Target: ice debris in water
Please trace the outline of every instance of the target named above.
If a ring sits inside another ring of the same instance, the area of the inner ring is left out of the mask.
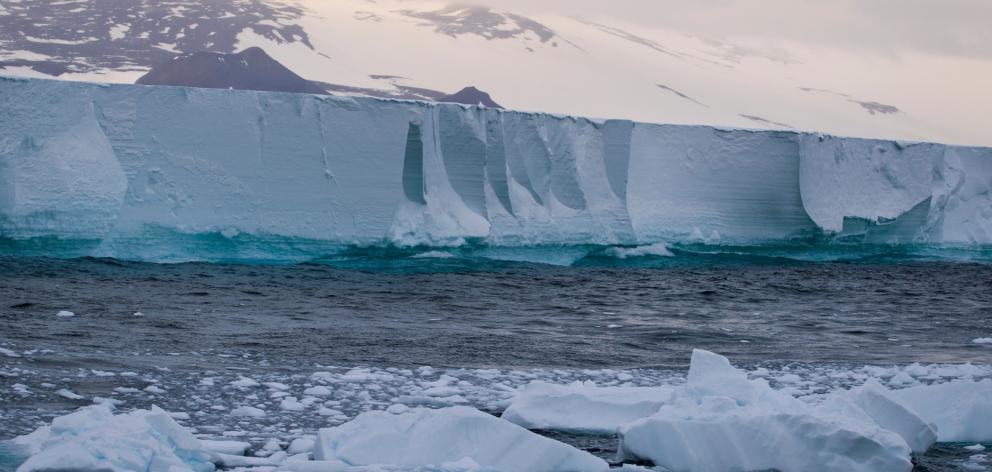
[[[68,311],[62,310],[64,311],[60,311],[55,315],[58,317],[74,317],[75,313]]]
[[[85,460],[117,461],[156,460],[177,470],[199,470],[200,461],[176,466],[169,458],[206,460],[222,467],[261,471],[456,470],[521,470],[523,457],[531,470],[551,470],[574,459],[581,466],[601,467],[582,451],[531,433],[524,428],[574,431],[586,434],[621,435],[621,457],[678,470],[738,470],[772,468],[783,470],[908,470],[910,454],[924,451],[935,441],[961,441],[965,445],[992,441],[992,381],[988,367],[968,364],[886,367],[784,366],[746,371],[735,369],[725,357],[695,350],[688,377],[654,370],[546,370],[353,368],[317,366],[318,372],[287,375],[259,372],[206,372],[176,384],[168,376],[179,374],[156,371],[154,384],[171,395],[151,395],[135,382],[117,386],[127,401],[154,401],[186,413],[165,414],[171,420],[193,421],[190,432],[164,420],[149,421],[159,410],[139,410],[113,417],[108,410],[122,401],[92,397],[106,411],[98,414],[88,409],[56,419],[52,425],[14,441],[30,450],[29,467],[60,467],[62,454],[75,454],[74,470],[130,470],[134,464],[112,466]],[[56,382],[35,385],[27,379],[7,391],[21,399],[61,395]],[[158,433],[143,434],[140,428],[165,428],[172,436],[189,438],[169,428],[225,441],[200,440],[198,448]],[[80,375],[127,381],[133,374],[79,369]],[[174,399],[185,388],[193,389],[194,402]],[[504,412],[500,418],[474,408]],[[967,450],[976,456],[984,452],[973,447]],[[910,386],[891,391],[891,384]]]
[[[625,259],[629,258],[650,256],[663,257],[674,257],[674,255],[669,249],[667,244],[659,242],[654,244],[638,246],[629,248],[625,247],[614,247],[608,248],[603,251],[603,255],[620,259]]]
[[[246,406],[242,406],[231,410],[230,414],[233,416],[242,417],[253,417],[257,418],[266,416],[266,412],[256,407]]]
[[[410,257],[414,258],[418,258],[431,259],[431,258],[438,259],[454,258],[456,256],[450,252],[433,250],[416,254]]]
[[[21,355],[14,351],[10,349],[0,347],[0,354],[12,358],[17,358],[21,357]]]
[[[992,345],[992,337],[987,337],[983,338],[977,338],[972,340],[973,343],[978,344],[988,344]]]
[[[80,400],[86,398],[83,396],[75,393],[70,390],[66,389],[61,389],[56,392],[59,396],[67,399],[74,400]]]

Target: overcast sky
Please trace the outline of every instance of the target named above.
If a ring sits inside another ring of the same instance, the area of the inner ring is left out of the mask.
[[[737,36],[745,35],[780,40],[789,40],[811,45],[860,50],[865,53],[874,53],[894,56],[912,52],[973,58],[992,59],[992,0],[480,0],[472,2],[522,13],[552,11],[569,15],[610,18],[633,24],[679,30],[689,33],[712,37]]]

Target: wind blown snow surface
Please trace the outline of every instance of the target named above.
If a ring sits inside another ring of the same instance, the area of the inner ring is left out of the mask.
[[[180,260],[200,257],[190,238],[209,237],[230,248],[223,255],[236,260],[242,239],[311,245],[326,253],[331,246],[399,245],[452,246],[474,240],[490,247],[585,244],[643,246],[612,253],[616,257],[668,254],[662,243],[749,244],[803,240],[893,244],[984,245],[992,242],[992,149],[846,138],[790,132],[741,130],[597,120],[445,104],[263,92],[93,84],[9,78],[0,80],[5,109],[0,124],[0,237],[12,242],[56,238],[75,248],[73,254],[149,260]]]

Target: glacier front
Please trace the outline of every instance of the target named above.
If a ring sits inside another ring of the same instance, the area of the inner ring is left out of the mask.
[[[192,237],[207,235],[235,246],[242,237],[342,245],[451,246],[474,240],[492,246],[595,244],[628,245],[689,241],[725,244],[759,244],[810,239],[859,243],[992,244],[992,149],[837,137],[805,133],[653,124],[528,113],[449,104],[284,93],[100,84],[0,77],[0,239],[11,241],[49,240],[85,242],[87,254],[152,259],[180,253]]]

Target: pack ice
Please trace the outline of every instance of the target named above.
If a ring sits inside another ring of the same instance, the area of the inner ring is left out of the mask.
[[[154,258],[151,247],[167,247],[183,236],[294,238],[344,244],[457,244],[470,238],[494,245],[595,243],[632,245],[691,240],[746,243],[825,235],[860,242],[992,243],[992,149],[836,137],[802,133],[636,123],[623,120],[599,120],[434,103],[244,91],[95,84],[0,77],[0,238],[48,237],[92,241],[98,255]]]
[[[890,390],[873,373],[866,382],[849,390],[838,384],[824,392],[798,397],[796,388],[773,389],[763,378],[733,367],[727,358],[706,351],[694,350],[686,382],[675,379],[660,380],[664,386],[597,385],[590,382],[555,385],[539,381],[520,388],[500,417],[465,405],[439,408],[408,407],[399,396],[386,410],[366,410],[345,423],[300,436],[295,429],[285,451],[263,428],[254,442],[201,440],[159,408],[116,413],[108,403],[86,407],[57,419],[29,434],[12,440],[26,457],[18,472],[65,470],[96,471],[146,470],[152,472],[207,471],[215,468],[249,471],[331,472],[408,471],[456,472],[477,471],[605,471],[610,467],[601,458],[528,429],[570,431],[588,435],[619,435],[619,460],[655,464],[659,470],[684,471],[908,471],[912,468],[911,455],[924,453],[936,441],[978,443],[992,442],[992,380],[976,380],[971,369],[938,370],[910,366],[900,372],[914,371],[919,379],[954,380]],[[295,388],[281,383],[268,383],[283,390]],[[361,375],[341,371],[341,379]],[[243,378],[235,382],[247,386],[252,379]],[[185,415],[185,421],[201,415]]]
[[[857,387],[833,391],[815,400],[800,400],[785,390],[775,390],[762,378],[749,379],[747,373],[732,366],[727,358],[707,351],[694,350],[686,385],[672,388],[644,387],[599,387],[587,384],[551,385],[538,381],[520,390],[504,412],[503,419],[531,428],[599,434],[618,432],[620,459],[647,462],[675,471],[739,471],[762,470],[803,471],[910,471],[912,454],[923,454],[937,441],[989,441],[992,435],[986,425],[992,424],[992,390],[988,381],[962,380],[891,391],[874,379]]]

